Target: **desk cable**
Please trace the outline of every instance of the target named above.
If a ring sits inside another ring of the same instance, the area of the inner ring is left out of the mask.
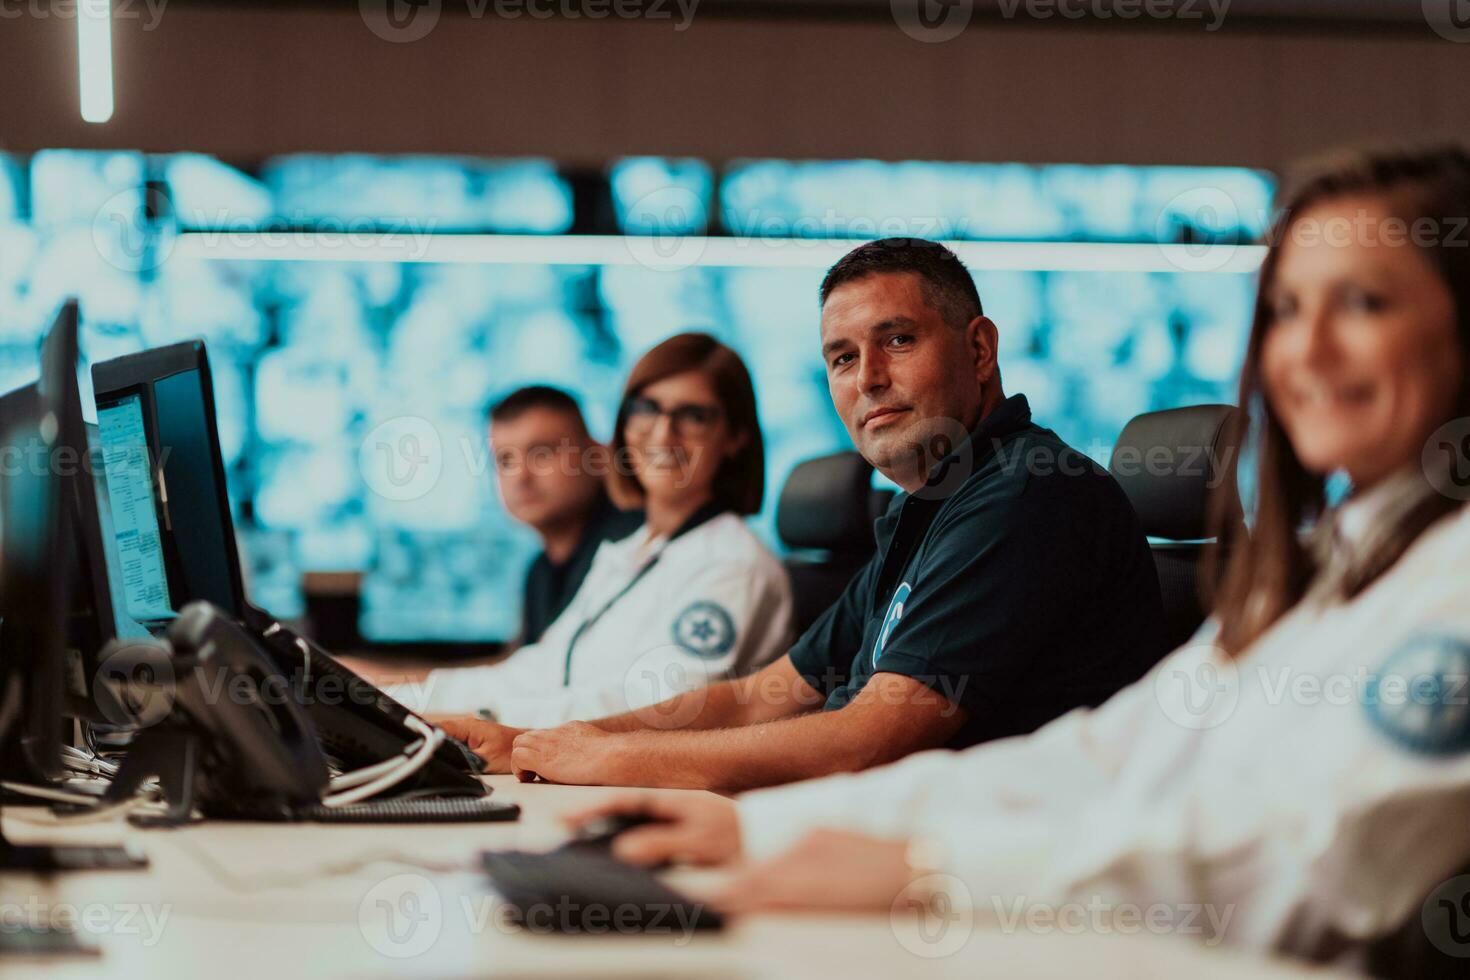
[[[420,738],[406,746],[402,753],[389,759],[333,777],[321,805],[336,808],[353,804],[399,784],[425,767],[445,740],[446,735],[443,730],[428,724],[414,714],[408,714],[401,723]],[[292,636],[293,644],[300,653],[304,683],[310,685],[313,679],[311,646],[301,636]],[[271,636],[278,632],[288,632],[277,620],[264,630],[263,636]]]
[[[0,788],[13,793],[51,802],[77,805],[88,808],[74,813],[50,813],[44,818],[18,813],[13,810],[7,811],[5,819],[36,826],[51,826],[100,822],[158,802],[156,796],[149,791],[124,800],[103,806],[98,806],[98,798],[84,794],[0,780]]]
[[[410,745],[403,756],[335,777],[329,787],[334,791],[323,797],[322,804],[328,807],[343,807],[372,796],[403,781],[427,765],[446,737],[444,731],[430,725],[413,715],[403,718],[403,725],[421,736],[420,740]]]

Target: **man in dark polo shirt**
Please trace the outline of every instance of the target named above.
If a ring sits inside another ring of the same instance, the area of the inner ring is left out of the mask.
[[[544,547],[529,567],[525,581],[521,632],[516,645],[537,642],[547,627],[561,613],[580,586],[602,541],[624,538],[642,523],[642,511],[621,511],[614,507],[605,491],[601,467],[595,466],[591,457],[603,449],[589,433],[577,403],[568,393],[548,386],[531,386],[514,391],[489,410],[489,438],[500,496],[509,515],[536,531]]]
[[[1034,730],[1072,707],[1097,705],[1140,676],[1163,655],[1162,612],[1154,566],[1131,506],[1107,471],[1032,421],[1025,395],[1016,394],[995,406],[957,451],[941,460],[921,489],[898,496],[876,524],[878,554],[790,651],[791,664],[808,684],[825,695],[828,710],[848,704],[879,671],[918,679],[964,709],[965,720],[944,744],[955,749]]]
[[[1142,675],[1163,653],[1159,588],[1145,537],[1121,488],[1106,472],[1032,421],[1024,395],[1004,396],[996,358],[997,326],[985,317],[972,278],[954,254],[933,242],[892,238],[861,246],[832,267],[822,285],[821,343],[832,401],[861,454],[903,489],[876,526],[879,547],[874,557],[786,656],[749,677],[707,686],[628,714],[523,733],[465,719],[445,725],[497,767],[558,782],[691,787],[736,791],[880,765],[920,750],[1023,734],[1076,707],[1097,704]]]

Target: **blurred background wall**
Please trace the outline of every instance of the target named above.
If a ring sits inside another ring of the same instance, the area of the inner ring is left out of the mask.
[[[1009,0],[952,0],[958,13],[972,8],[966,31],[940,43],[919,42],[896,26],[893,10],[906,0],[700,0],[687,22],[671,0],[642,19],[470,15],[496,0],[430,0],[396,44],[368,28],[385,1],[169,0],[157,17],[143,0],[134,0],[115,30],[118,114],[106,127],[88,127],[76,115],[74,24],[63,16],[0,19],[0,69],[6,82],[0,137],[12,149],[95,146],[198,150],[238,159],[305,150],[541,155],[568,162],[597,163],[626,154],[692,155],[718,160],[744,156],[1065,162],[1229,164],[1272,168],[1342,141],[1468,134],[1470,121],[1462,110],[1470,49],[1436,34],[1425,22],[1425,2],[1453,11],[1453,0],[1232,0],[1218,20],[1206,0],[1178,0],[1172,19],[1035,18]],[[12,13],[52,0],[5,0]]]

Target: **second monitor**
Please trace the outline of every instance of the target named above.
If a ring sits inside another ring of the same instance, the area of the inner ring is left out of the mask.
[[[94,365],[93,376],[112,517],[127,610],[134,619],[150,625],[165,622],[187,601],[205,600],[241,619],[246,613],[244,583],[233,526],[216,426],[213,386],[203,342],[195,340],[122,357]]]
[[[94,365],[93,378],[123,603],[128,614],[161,635],[177,612],[193,601],[206,601],[251,629],[299,691],[324,750],[343,771],[377,764],[406,750],[423,720],[247,600],[216,423],[212,381],[204,341],[196,340],[129,355]],[[486,790],[476,777],[481,761],[456,741],[445,739],[418,776],[395,787],[401,792],[430,791],[448,795],[482,796]]]

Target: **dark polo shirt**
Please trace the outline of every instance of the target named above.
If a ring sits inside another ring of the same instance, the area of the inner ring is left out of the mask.
[[[789,655],[798,672],[837,709],[848,703],[877,671],[915,678],[968,712],[966,723],[948,745],[955,748],[1032,731],[1076,706],[1095,706],[1144,674],[1164,653],[1159,585],[1146,538],[1122,489],[1104,469],[1032,421],[1026,397],[1015,394],[992,411],[961,446],[935,466],[924,489],[898,495],[875,525],[878,550],[841,596],[799,640]]]
[[[537,642],[548,627],[565,608],[580,587],[602,542],[621,539],[636,530],[644,521],[643,511],[622,511],[616,508],[604,492],[600,492],[592,513],[574,550],[564,563],[554,565],[543,550],[535,557],[526,574],[523,603],[521,642],[525,644]]]

